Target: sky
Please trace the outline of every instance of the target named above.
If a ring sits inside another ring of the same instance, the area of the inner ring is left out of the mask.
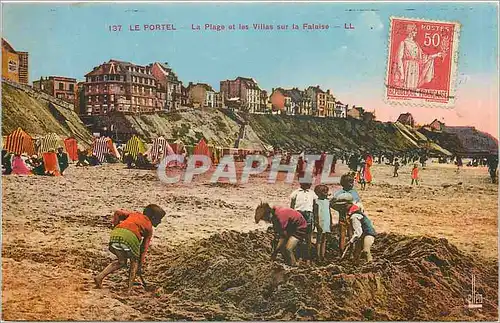
[[[80,80],[96,66],[111,59],[123,60],[143,65],[156,61],[167,62],[183,82],[205,82],[219,90],[221,80],[243,76],[256,78],[261,88],[268,90],[278,87],[292,87],[305,88],[310,85],[319,85],[324,89],[330,89],[338,100],[350,105],[362,106],[369,111],[375,111],[378,120],[395,121],[400,113],[411,112],[419,124],[429,123],[436,118],[450,125],[470,125],[498,137],[498,5],[493,3],[229,3],[37,3],[3,3],[3,35],[16,50],[30,52],[30,81],[51,75],[73,77]],[[456,88],[456,105],[450,109],[387,105],[384,100],[390,16],[459,22],[461,26]],[[171,24],[176,30],[154,31],[144,30],[144,24]],[[303,23],[330,25],[328,30],[302,30]],[[252,30],[253,23],[273,25],[274,30]],[[204,30],[205,24],[224,25],[226,29],[221,31]],[[239,24],[250,24],[250,30],[238,30]],[[112,25],[121,25],[121,31],[109,31]],[[276,25],[289,25],[289,30],[277,30]],[[130,31],[130,26],[139,25],[140,31]],[[298,24],[299,30],[290,30],[292,24]],[[200,25],[201,30],[193,30],[191,25]],[[227,29],[230,24],[235,24],[236,30]]]

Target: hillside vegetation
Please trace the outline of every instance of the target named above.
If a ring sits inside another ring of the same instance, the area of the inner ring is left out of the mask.
[[[2,135],[8,135],[19,127],[32,136],[43,136],[49,133],[55,133],[64,138],[72,136],[85,145],[92,143],[92,136],[75,112],[54,102],[50,102],[32,92],[28,92],[20,88],[17,88],[5,82],[2,82]]]

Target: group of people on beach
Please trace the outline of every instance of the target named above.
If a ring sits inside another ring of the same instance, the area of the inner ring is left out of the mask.
[[[300,188],[290,193],[290,207],[276,206],[271,207],[268,203],[262,203],[255,209],[255,222],[258,223],[262,220],[271,224],[277,240],[273,246],[272,259],[276,259],[278,253],[282,254],[286,263],[291,266],[296,266],[298,254],[306,265],[310,265],[314,257],[318,263],[324,263],[326,259],[326,248],[333,236],[338,238],[338,249],[341,253],[350,247],[355,264],[361,260],[372,261],[371,247],[376,236],[376,232],[361,203],[359,195],[354,187],[354,173],[342,175],[341,182],[342,188],[333,194],[333,198],[329,199],[329,186],[322,184],[318,185],[311,189],[311,183],[301,183]],[[316,254],[312,255],[312,243],[314,232],[316,232]],[[296,248],[300,244],[302,248]]]
[[[25,153],[21,154],[13,154],[3,149],[1,158],[2,164],[2,175],[36,175],[53,176],[64,175],[65,170],[69,167],[69,159],[68,154],[64,151],[63,147],[58,147],[57,154],[53,148],[48,151],[49,157],[44,158],[44,157],[36,155],[29,156]],[[51,156],[55,158],[48,158]]]

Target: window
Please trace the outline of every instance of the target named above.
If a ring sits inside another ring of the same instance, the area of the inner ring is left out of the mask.
[[[104,81],[107,81],[108,79],[108,75],[104,75],[103,78],[104,76]]]
[[[59,90],[64,90],[64,84],[63,83],[59,83]]]
[[[69,86],[69,90],[72,91],[74,91],[74,84],[70,84]]]
[[[111,95],[110,98],[111,101],[114,101],[114,95]]]
[[[151,97],[149,100],[149,106],[152,106],[153,104]]]
[[[137,82],[137,80],[136,76],[133,76],[133,82]]]

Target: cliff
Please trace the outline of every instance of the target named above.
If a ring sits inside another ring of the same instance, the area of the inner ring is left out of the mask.
[[[19,127],[32,136],[43,136],[49,133],[55,133],[64,138],[72,136],[85,146],[88,146],[92,141],[92,136],[73,109],[73,105],[35,90],[28,86],[2,81],[2,135],[8,135]]]

